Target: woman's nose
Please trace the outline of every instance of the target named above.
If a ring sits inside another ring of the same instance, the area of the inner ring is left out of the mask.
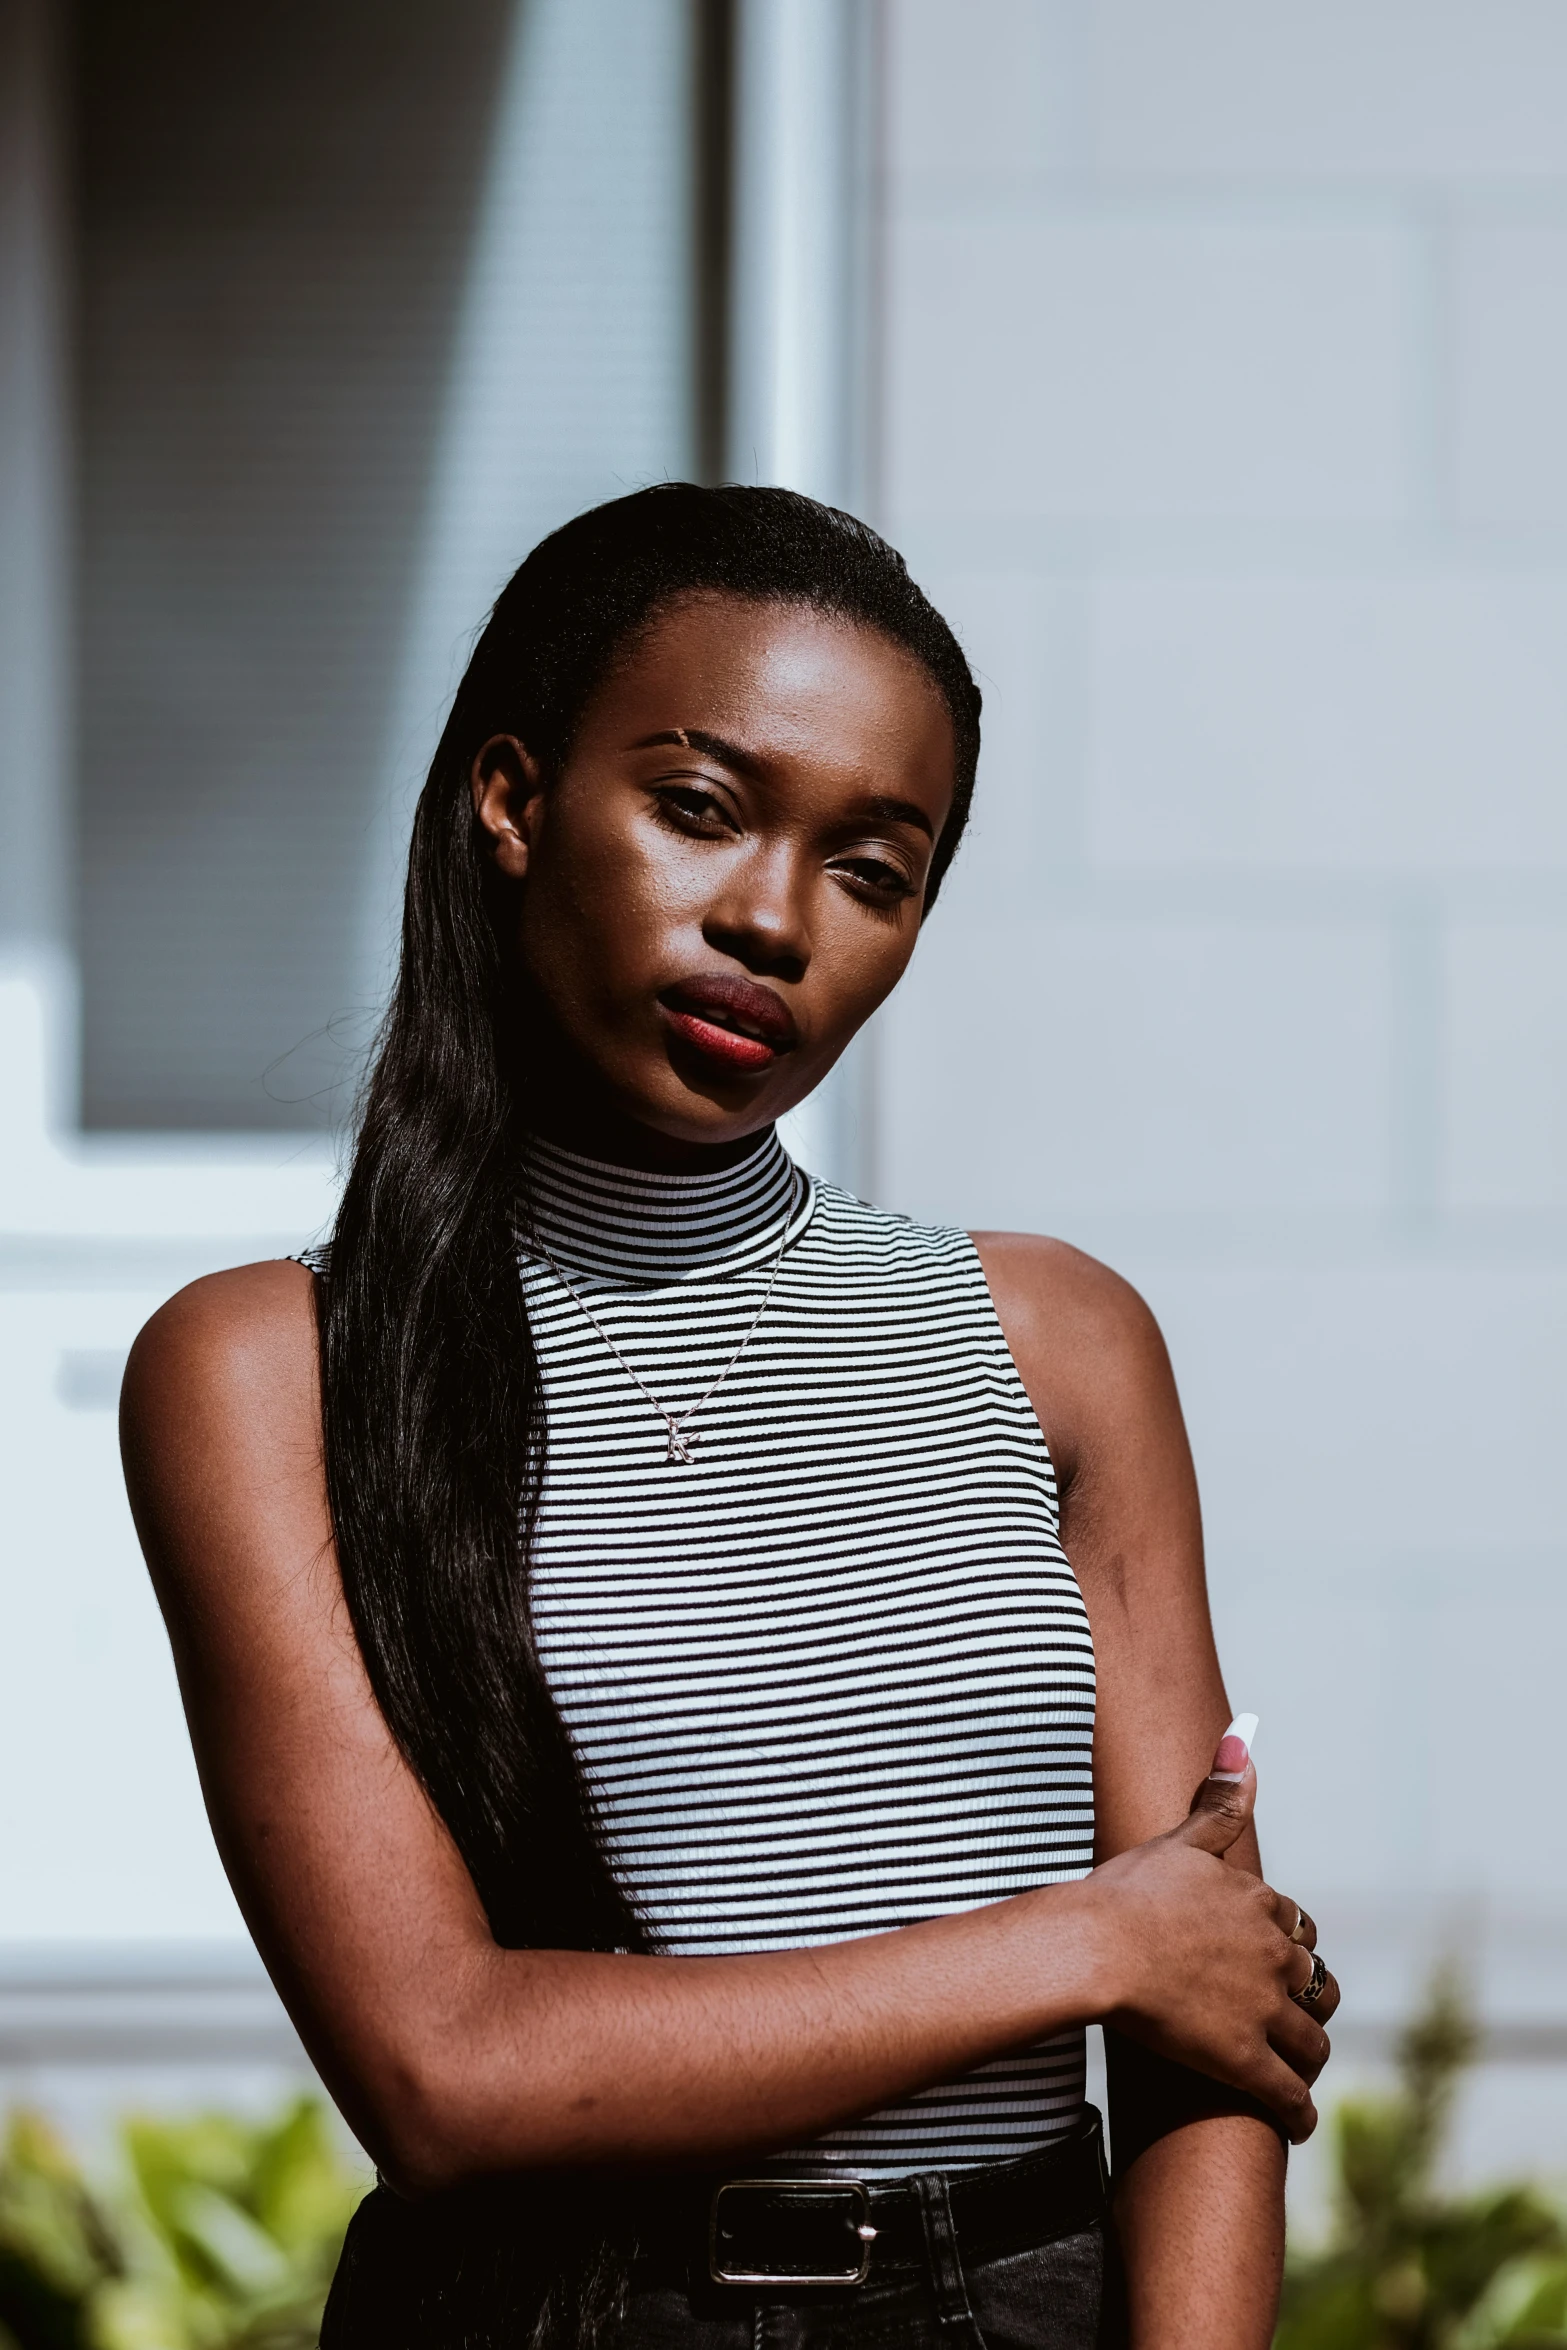
[[[801,976],[810,959],[811,947],[806,889],[796,859],[783,853],[746,859],[726,877],[726,884],[709,909],[703,925],[706,941],[756,970],[768,969],[782,976]]]

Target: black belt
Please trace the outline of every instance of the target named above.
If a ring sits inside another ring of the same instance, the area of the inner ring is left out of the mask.
[[[851,2174],[824,2171],[810,2176],[686,2180],[637,2195],[638,2281],[778,2292],[806,2289],[853,2290],[868,2280],[926,2264],[927,2242],[923,2202],[908,2182],[860,2180]],[[1082,2231],[1105,2218],[1107,2179],[1099,2115],[1092,2108],[1069,2137],[1014,2161],[944,2174],[958,2253],[969,2265],[1006,2256]]]

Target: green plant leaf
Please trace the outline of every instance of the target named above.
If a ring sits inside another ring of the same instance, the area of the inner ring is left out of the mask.
[[[1517,2185],[1468,2196],[1442,2197],[1433,2185],[1459,2077],[1475,2052],[1476,2032],[1455,1973],[1445,1968],[1433,1980],[1424,2006],[1400,2038],[1398,2088],[1390,2095],[1345,2100],[1333,2119],[1337,2182],[1335,2226],[1325,2247],[1288,2261],[1276,2350],[1502,2350],[1542,2350],[1546,2342],[1567,2343],[1567,2236],[1561,2215],[1535,2190]]]
[[[265,2122],[212,2113],[177,2119],[137,2116],[122,2125],[125,2189],[116,2199],[89,2189],[69,2153],[37,2116],[14,2115],[0,2153],[0,2350],[314,2350],[324,2301],[348,2219],[369,2182],[341,2154],[322,2101],[301,2096]]]

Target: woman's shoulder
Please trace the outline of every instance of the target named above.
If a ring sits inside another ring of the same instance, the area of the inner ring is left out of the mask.
[[[1004,1333],[1025,1386],[1046,1431],[1059,1471],[1070,1475],[1072,1461],[1102,1432],[1135,1426],[1178,1409],[1167,1351],[1155,1316],[1134,1286],[1111,1268],[1061,1239],[1016,1232],[974,1231],[969,1237],[979,1258]]]
[[[1098,1341],[1135,1340],[1158,1328],[1150,1309],[1133,1285],[1109,1266],[1066,1241],[1045,1235],[1006,1231],[975,1230],[967,1235],[980,1260],[999,1310],[1004,1303],[1020,1320],[1043,1316],[1058,1330],[1076,1329]]]
[[[321,1452],[320,1396],[312,1273],[297,1261],[277,1260],[217,1271],[180,1290],[153,1314],[131,1349],[121,1396],[121,1449],[132,1508],[153,1580],[170,1620],[190,1627],[267,1590],[281,1606],[300,1559],[319,1553],[328,1526]]]
[[[225,1269],[200,1277],[173,1294],[149,1319],[135,1341],[129,1367],[144,1371],[168,1361],[188,1368],[198,1360],[209,1368],[261,1350],[292,1352],[306,1336],[314,1347],[314,1274],[307,1264],[293,1258],[267,1260]]]
[[[232,1437],[236,1428],[319,1420],[314,1277],[309,1267],[286,1258],[244,1265],[206,1275],[181,1289],[159,1307],[140,1332],[129,1354],[121,1397],[122,1432],[128,1451],[146,1442],[196,1444],[212,1434]]]

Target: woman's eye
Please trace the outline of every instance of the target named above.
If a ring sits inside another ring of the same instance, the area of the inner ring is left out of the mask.
[[[710,834],[732,829],[731,817],[716,794],[697,786],[665,786],[657,794],[656,805],[661,816],[681,831]]]
[[[896,901],[912,895],[916,884],[905,869],[889,860],[871,855],[862,855],[837,859],[836,869],[844,873],[862,888],[881,900]]]

